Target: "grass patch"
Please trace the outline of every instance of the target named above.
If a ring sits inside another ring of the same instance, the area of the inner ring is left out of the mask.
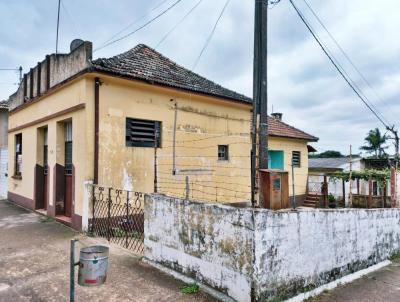
[[[199,292],[199,285],[195,283],[191,283],[193,284],[188,284],[180,288],[180,292],[184,294],[195,294]]]
[[[400,263],[400,252],[398,253],[396,253],[392,255],[389,259],[390,260],[397,263]]]
[[[40,223],[44,223],[53,222],[54,220],[55,219],[49,216],[42,216],[44,217],[40,217]]]

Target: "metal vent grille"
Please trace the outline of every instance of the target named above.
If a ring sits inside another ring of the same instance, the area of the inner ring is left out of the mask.
[[[292,163],[293,167],[300,167],[301,163],[301,152],[299,151],[293,151],[292,154]]]
[[[161,122],[155,121],[127,118],[126,123],[126,145],[130,147],[161,147]]]

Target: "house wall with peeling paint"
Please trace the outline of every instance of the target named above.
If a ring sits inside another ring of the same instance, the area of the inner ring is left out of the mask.
[[[250,130],[251,106],[220,99],[192,94],[173,89],[146,84],[141,82],[110,77],[98,74],[103,83],[100,89],[100,118],[99,183],[106,186],[148,193],[156,192],[178,197],[183,197],[185,193],[185,177],[189,177],[189,198],[210,202],[220,202],[227,203],[250,201],[250,157],[251,145]],[[290,195],[292,196],[291,159],[292,151],[301,151],[301,168],[295,168],[295,195],[301,198],[306,194],[308,163],[307,141],[293,139],[271,137],[269,143],[271,150],[284,150],[284,169],[289,172]],[[161,139],[161,148],[127,147],[125,139],[126,133],[126,118],[137,118],[162,122]],[[229,145],[229,161],[218,160],[218,145]],[[173,176],[173,138],[175,109],[176,111],[176,174]]]
[[[38,209],[35,197],[36,184],[35,171],[37,165],[43,166],[43,139],[41,130],[47,126],[48,132],[48,201],[47,214],[55,216],[55,206],[57,197],[55,193],[55,165],[64,165],[64,133],[59,126],[66,120],[72,120],[72,137],[73,143],[72,160],[75,168],[73,186],[74,193],[72,203],[73,210],[72,219],[74,227],[79,228],[82,213],[83,187],[84,181],[93,179],[93,139],[94,135],[93,124],[94,111],[93,106],[93,81],[90,77],[86,78],[81,77],[54,91],[39,101],[26,104],[23,109],[11,112],[9,116],[9,129],[12,130],[8,135],[9,142],[8,147],[9,156],[8,173],[8,183],[9,199],[31,209]],[[20,178],[15,177],[15,138],[16,134],[22,134],[22,172]],[[53,118],[50,116],[79,105],[86,106],[76,111],[63,114]]]
[[[261,209],[241,209],[215,204],[204,204],[166,197],[161,195],[146,196],[145,205],[145,258],[191,277],[216,289],[239,301],[251,301],[251,283],[254,288],[253,295],[254,301],[266,301],[273,298],[283,300],[294,296],[380,262],[400,251],[400,209],[334,209],[283,211],[273,211]]]
[[[250,201],[250,106],[215,98],[186,93],[177,90],[164,88],[135,81],[130,81],[101,75],[102,84],[100,91],[99,183],[108,186],[149,193],[156,191],[170,195],[182,197],[185,191],[185,176],[189,177],[190,197],[205,201],[238,202]],[[126,118],[137,118],[162,122],[161,139],[161,148],[130,147],[126,146]],[[218,145],[229,145],[229,161],[218,161]],[[173,141],[175,106],[176,110],[176,175],[173,175]]]

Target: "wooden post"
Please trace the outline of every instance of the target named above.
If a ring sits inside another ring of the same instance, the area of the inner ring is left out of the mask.
[[[324,206],[326,207],[330,206],[328,204],[328,193],[327,176],[325,175],[324,174],[323,190],[323,192]]]
[[[357,195],[360,195],[360,180],[361,179],[357,178]]]
[[[383,188],[383,208],[386,208],[386,204],[387,190],[386,179],[384,179]]]
[[[367,208],[370,208],[372,203],[372,195],[373,187],[372,180],[370,177],[368,181],[369,188],[368,193],[369,193],[368,198]]]
[[[350,144],[350,150],[349,165],[349,169],[350,171],[349,176],[349,207],[352,207],[352,147]]]
[[[344,205],[346,205],[345,196],[346,195],[345,192],[345,181],[343,178],[342,183],[342,187],[343,201]]]

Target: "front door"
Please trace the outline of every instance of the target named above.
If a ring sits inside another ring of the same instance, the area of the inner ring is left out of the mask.
[[[43,205],[45,210],[47,210],[48,200],[48,130],[46,127],[44,130],[44,136],[43,155]]]
[[[72,148],[73,144],[72,139],[72,122],[66,122],[65,125],[65,170],[64,168],[65,174],[65,191],[64,202],[65,216],[71,217],[72,211],[73,187],[73,175],[72,152]]]

